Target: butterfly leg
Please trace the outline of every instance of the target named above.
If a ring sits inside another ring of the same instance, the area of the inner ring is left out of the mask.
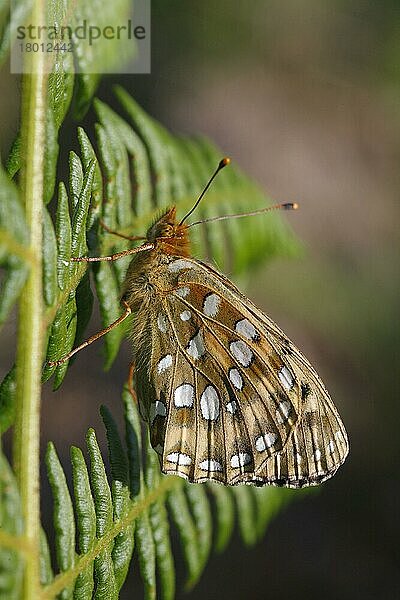
[[[131,395],[133,400],[136,404],[138,403],[137,396],[136,392],[134,388],[134,382],[133,384],[134,379],[135,365],[135,361],[131,361],[129,368],[127,384],[128,386],[128,390]]]
[[[132,312],[130,307],[126,301],[122,300],[122,304],[124,305],[125,311],[117,320],[112,323],[107,327],[95,334],[89,338],[84,342],[77,347],[72,350],[62,358],[56,361],[49,361],[47,363],[50,367],[54,366],[58,366],[62,364],[71,358],[75,354],[98,339],[106,334],[125,320]]]
[[[109,261],[113,261],[128,255],[138,253],[142,251],[154,249],[154,243],[145,243],[138,247],[113,254],[114,255],[99,257],[71,257],[71,262],[92,262]]]

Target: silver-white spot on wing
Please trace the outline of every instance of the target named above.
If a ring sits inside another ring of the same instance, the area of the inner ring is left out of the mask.
[[[174,452],[169,454],[168,454],[166,458],[169,462],[179,465],[186,466],[190,465],[192,461],[191,457],[186,454],[179,452]]]
[[[275,455],[276,474],[276,478],[279,480],[281,477],[281,454],[277,453],[279,454]]]
[[[158,329],[163,333],[165,333],[167,330],[167,320],[165,316],[161,312],[159,315],[158,313],[157,321]]]
[[[230,343],[230,349],[233,355],[238,361],[242,366],[247,367],[250,365],[253,359],[253,352],[246,343],[241,340],[237,340]]]
[[[150,409],[150,420],[152,424],[153,422],[156,417],[156,416],[160,416],[165,417],[166,415],[166,405],[160,401],[156,401],[156,402],[151,404]]]
[[[292,375],[288,368],[285,366],[279,370],[278,375],[280,381],[287,391],[289,391],[293,388],[294,384],[294,380]]]
[[[211,385],[207,385],[202,394],[200,400],[200,405],[202,414],[205,419],[210,420],[216,420],[219,415],[219,407],[220,403],[218,394],[215,388]]]
[[[335,450],[335,445],[333,440],[330,440],[327,446],[327,450],[329,454],[333,454]]]
[[[252,323],[248,319],[243,319],[238,321],[235,326],[235,330],[241,335],[249,340],[253,340],[258,339],[259,335]]]
[[[172,262],[168,264],[168,270],[172,272],[178,272],[183,269],[193,268],[193,264],[183,259],[179,259]]]
[[[194,400],[194,388],[191,384],[185,383],[179,386],[175,389],[174,396],[174,402],[175,406],[179,408],[184,407],[188,407],[189,408],[193,406]]]
[[[179,297],[184,298],[189,295],[190,292],[190,288],[186,286],[183,286],[185,287],[178,288],[175,292]]]
[[[235,401],[230,401],[226,406],[226,410],[232,415],[236,413],[237,409],[237,405]]]
[[[282,401],[279,403],[279,407],[280,408],[276,409],[276,415],[278,423],[281,424],[288,420],[289,415],[291,411],[291,406],[289,402],[287,401]]]
[[[338,431],[334,433],[335,437],[335,438],[339,444],[344,444],[344,440],[343,435],[341,431]]]
[[[222,466],[218,461],[211,459],[206,459],[208,460],[203,460],[199,465],[201,470],[207,471],[211,472],[222,471]]]
[[[250,463],[252,459],[251,460],[251,456],[247,453],[240,453],[232,456],[230,461],[232,469],[233,468],[238,468],[246,465]]]
[[[229,378],[231,382],[238,390],[242,390],[243,386],[243,379],[239,371],[235,368],[231,368],[229,371]]]
[[[273,433],[267,433],[263,435],[258,437],[255,442],[255,446],[258,451],[261,452],[265,451],[267,449],[272,447],[278,438],[277,434]]]
[[[172,355],[168,354],[161,358],[157,365],[157,369],[159,374],[163,373],[165,371],[172,366],[173,362],[173,360]]]
[[[194,337],[190,339],[189,343],[186,348],[187,353],[193,358],[197,359],[204,355],[205,349],[204,342],[200,331],[198,331]]]
[[[217,315],[220,305],[221,299],[216,293],[213,293],[206,295],[203,305],[203,310],[204,314],[210,317],[214,317]]]
[[[191,319],[191,312],[188,310],[184,310],[184,311],[180,313],[180,317],[182,321],[187,321]]]

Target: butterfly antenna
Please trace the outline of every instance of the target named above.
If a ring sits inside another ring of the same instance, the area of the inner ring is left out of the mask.
[[[187,228],[197,225],[211,222],[218,221],[235,218],[240,218],[249,216],[253,216],[265,213],[274,210],[296,210],[300,207],[298,203],[281,203],[261,209],[249,212],[219,216],[214,217],[192,223]]]
[[[220,161],[216,170],[210,179],[201,193],[199,197],[192,208],[183,218],[178,225],[181,226],[188,217],[194,212],[197,207],[213,181],[218,173],[226,166],[230,164],[230,158],[225,157]]]

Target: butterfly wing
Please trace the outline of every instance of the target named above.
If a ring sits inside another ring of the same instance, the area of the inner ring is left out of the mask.
[[[292,346],[291,353],[285,357],[301,387],[302,414],[284,451],[277,453],[267,461],[265,467],[256,475],[262,482],[274,485],[297,488],[318,484],[333,476],[348,454],[348,443],[346,431],[338,413],[320,379],[306,359]]]
[[[151,335],[147,336],[148,349],[138,353],[138,392],[142,415],[150,423],[151,443],[159,455],[163,472],[177,474],[195,482],[214,480],[227,484],[249,483],[299,486],[315,483],[330,476],[344,460],[347,449],[347,440],[343,426],[330,398],[313,369],[275,324],[252,304],[229,280],[210,267],[198,261],[172,257],[167,269],[173,285],[167,293],[161,294],[149,309]],[[152,357],[149,370],[141,356],[149,352]],[[334,435],[341,431],[342,443]],[[331,453],[332,441],[336,448]]]

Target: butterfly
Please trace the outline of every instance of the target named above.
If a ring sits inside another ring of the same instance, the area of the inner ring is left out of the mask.
[[[224,159],[190,212],[178,223],[175,207],[170,208],[148,229],[143,246],[107,258],[134,253],[126,275],[121,301],[126,310],[116,324],[132,313],[132,338],[135,366],[135,385],[141,416],[149,424],[151,445],[158,454],[162,473],[178,475],[194,483],[213,481],[228,485],[244,484],[285,486],[296,488],[318,484],[333,476],[348,454],[348,441],[345,428],[327,390],[311,364],[273,321],[260,310],[226,277],[210,265],[191,257],[188,227],[184,222],[196,207],[216,174],[229,160]],[[97,339],[99,333],[75,351]]]

